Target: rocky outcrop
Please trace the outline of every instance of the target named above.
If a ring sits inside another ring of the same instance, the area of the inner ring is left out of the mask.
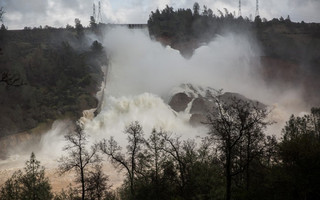
[[[212,110],[215,107],[214,98],[217,93],[217,91],[212,88],[206,88],[194,86],[190,84],[183,84],[176,90],[180,92],[178,92],[173,95],[169,104],[174,111],[179,112],[187,112],[191,115],[189,122],[194,126],[205,123],[207,116],[208,111]]]
[[[267,107],[266,106],[266,105],[258,101],[250,99],[240,94],[236,93],[227,92],[219,96],[220,101],[221,101],[227,104],[230,104],[234,102],[234,99],[239,100],[246,102],[249,102],[256,105],[261,108]]]
[[[185,110],[190,102],[191,102],[192,98],[187,95],[188,94],[182,93],[178,93],[174,95],[171,99],[169,103],[170,107],[177,112],[180,112]]]
[[[213,111],[216,106],[216,102],[217,98],[222,102],[226,104],[231,104],[236,99],[247,102],[250,102],[260,107],[266,107],[266,105],[254,100],[252,100],[240,94],[236,93],[227,92],[222,94],[213,89],[208,87],[209,88],[196,87],[190,84],[184,84],[176,91],[180,91],[173,95],[169,103],[170,107],[177,112],[188,112],[190,115],[189,123],[195,126],[206,123],[208,113]]]
[[[190,110],[190,114],[200,114],[209,112],[215,105],[213,100],[211,99],[201,97],[199,98],[194,99],[192,106]]]
[[[197,126],[201,124],[205,124],[207,122],[207,118],[205,114],[192,114],[189,121],[192,126]]]

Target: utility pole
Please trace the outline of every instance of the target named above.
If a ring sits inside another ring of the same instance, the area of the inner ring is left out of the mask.
[[[255,14],[256,17],[259,16],[259,0],[256,0],[256,16]]]
[[[98,4],[98,11],[97,22],[102,23],[102,19],[101,10],[101,1],[99,1]]]
[[[93,3],[93,18],[96,19],[96,10],[95,3]]]
[[[241,9],[241,0],[239,0],[239,9],[238,14],[240,18],[242,16]]]

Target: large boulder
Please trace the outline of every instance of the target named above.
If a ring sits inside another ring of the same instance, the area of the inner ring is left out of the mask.
[[[200,125],[206,122],[207,118],[208,112],[212,112],[216,106],[216,101],[217,97],[223,104],[229,105],[235,102],[234,100],[238,100],[254,104],[259,107],[264,108],[267,106],[255,100],[252,100],[240,94],[228,92],[221,94],[216,90],[212,88],[208,87],[207,88],[196,86],[189,84],[183,84],[178,88],[177,88],[169,103],[170,107],[177,112],[185,111],[189,113],[190,117],[189,122],[193,125]],[[186,111],[186,109],[191,102],[191,109]]]
[[[190,114],[204,114],[211,110],[215,105],[212,99],[205,98],[201,97],[194,99],[192,103],[192,106],[190,110]]]
[[[204,114],[192,114],[189,120],[189,123],[193,126],[198,126],[202,124],[205,124],[207,121],[207,116]]]
[[[227,104],[227,105],[232,103],[233,101],[234,103],[234,99],[239,100],[246,102],[250,102],[248,103],[256,105],[260,108],[265,108],[266,106],[266,105],[258,101],[250,99],[240,94],[236,93],[227,92],[225,93],[221,95],[220,95],[219,99],[226,104]]]
[[[185,110],[190,102],[191,102],[192,98],[187,95],[188,94],[182,93],[178,93],[174,95],[173,96],[170,101],[169,104],[171,108],[177,112],[185,111]]]

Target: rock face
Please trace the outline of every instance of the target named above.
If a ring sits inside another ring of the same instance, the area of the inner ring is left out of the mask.
[[[223,103],[227,104],[231,104],[233,101],[233,99],[237,99],[255,104],[262,107],[266,107],[267,106],[257,101],[252,100],[240,94],[228,92],[221,94],[217,91],[211,88],[205,88],[192,86],[191,84],[182,84],[179,88],[175,94],[172,97],[169,103],[170,107],[177,112],[188,112],[190,115],[189,123],[195,126],[200,125],[206,123],[207,119],[208,112],[211,112],[216,106],[216,99],[219,98]],[[190,111],[188,108],[189,103],[191,103]]]
[[[194,86],[190,84],[183,84],[178,88],[176,93],[172,97],[169,103],[170,107],[177,112],[187,112],[191,115],[189,122],[193,125],[199,125],[205,123],[206,121],[208,111],[212,110],[215,106],[214,99],[217,93],[217,91],[212,88],[206,88]],[[187,110],[188,106],[191,102],[190,110]]]
[[[191,102],[192,98],[187,95],[188,94],[182,93],[178,93],[174,95],[171,99],[169,103],[170,107],[177,112],[180,112],[185,110],[190,102]]]
[[[205,114],[192,114],[189,121],[192,126],[197,126],[201,124],[205,124],[207,121],[207,116],[206,118]]]
[[[212,109],[215,105],[213,100],[211,99],[201,97],[197,97],[199,98],[194,99],[190,112],[190,114],[199,114],[206,113]]]
[[[214,100],[211,98],[198,97],[193,100],[192,105],[190,111],[191,116],[189,122],[194,126],[206,123],[207,119],[207,113],[211,111],[215,106]]]
[[[250,99],[240,94],[236,93],[227,92],[223,94],[219,97],[221,101],[227,104],[231,104],[233,100],[234,99],[241,100],[247,102],[249,102],[255,105],[260,108],[265,108],[266,106],[266,105],[258,101]]]

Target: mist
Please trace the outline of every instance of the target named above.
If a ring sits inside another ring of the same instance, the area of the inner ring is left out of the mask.
[[[168,47],[163,47],[159,42],[151,41],[147,33],[139,30],[114,29],[106,34],[104,42],[107,52],[111,54],[111,72],[108,77],[108,93],[115,96],[122,95],[133,95],[145,92],[156,94],[166,99],[171,89],[183,83],[189,83],[206,87],[210,86],[218,89],[222,88],[227,91],[247,93],[250,86],[255,78],[253,70],[259,66],[258,60],[260,55],[258,47],[254,44],[250,43],[248,38],[244,35],[229,34],[222,36],[217,36],[211,43],[196,50],[193,56],[189,59],[184,59],[177,50]]]
[[[209,44],[202,46],[195,51],[193,56],[189,59],[184,59],[177,50],[163,46],[158,42],[150,40],[146,31],[136,30],[131,30],[119,28],[110,30],[105,34],[104,45],[110,55],[111,63],[107,80],[107,93],[112,96],[135,95],[147,92],[158,95],[167,102],[171,95],[170,91],[184,82],[204,87],[212,87],[216,89],[223,89],[224,91],[240,93],[248,97],[269,105],[275,105],[282,106],[295,113],[304,110],[305,106],[301,98],[301,91],[299,88],[279,87],[265,83],[260,74],[260,56],[263,55],[256,41],[252,35],[228,33],[216,36]]]
[[[225,91],[229,91],[248,94],[248,90],[253,89],[257,84],[258,80],[255,80],[253,73],[254,69],[253,63],[258,65],[259,51],[258,47],[249,42],[249,38],[244,35],[238,35],[230,34],[223,36],[218,36],[210,43],[206,46],[200,47],[190,59],[185,59],[178,51],[171,48],[162,46],[159,42],[153,41],[150,39],[146,31],[136,30],[130,30],[123,28],[116,28],[106,32],[103,42],[105,48],[109,55],[111,64],[108,69],[107,80],[105,91],[105,96],[102,109],[99,115],[85,126],[85,130],[96,138],[100,138],[113,136],[124,144],[126,137],[123,133],[124,128],[134,121],[139,121],[142,125],[147,136],[153,128],[155,128],[181,135],[185,138],[194,138],[198,136],[206,136],[208,130],[204,127],[192,127],[189,123],[190,114],[186,113],[176,113],[168,106],[168,102],[175,91],[179,90],[180,84],[191,84],[197,87],[211,87],[217,89],[223,88]]]
[[[259,74],[260,66],[260,57],[262,53],[260,49],[252,35],[228,33],[224,35],[217,35],[209,44],[205,44],[196,50],[190,59],[183,58],[178,51],[168,46],[164,47],[158,42],[150,40],[147,32],[139,30],[130,30],[122,28],[117,28],[109,31],[105,34],[104,45],[110,55],[111,63],[107,80],[108,94],[112,96],[134,95],[148,92],[159,96],[168,101],[171,90],[183,83],[189,83],[204,87],[212,87],[216,89],[223,89],[224,91],[241,93],[249,98],[255,99],[267,104],[281,103],[287,99],[287,94],[292,100],[291,96],[300,96],[299,88],[294,91],[289,88],[280,88],[267,86]]]

